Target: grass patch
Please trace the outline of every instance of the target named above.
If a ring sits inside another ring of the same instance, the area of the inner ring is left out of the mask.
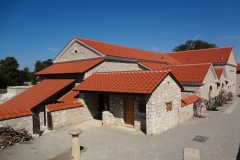
[[[0,94],[7,93],[7,89],[5,88],[1,89],[0,90]]]

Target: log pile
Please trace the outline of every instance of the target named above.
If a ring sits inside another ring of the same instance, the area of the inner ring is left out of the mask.
[[[12,128],[13,127],[8,125],[6,126],[0,127],[0,149],[1,149],[11,146],[15,144],[19,144],[24,143],[27,141],[33,140],[33,138],[31,134],[27,134],[29,133],[23,128],[24,129],[15,130]]]

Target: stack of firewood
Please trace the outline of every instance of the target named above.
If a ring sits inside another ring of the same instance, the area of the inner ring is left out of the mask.
[[[11,146],[11,145],[25,143],[27,141],[33,140],[33,138],[31,134],[27,134],[29,133],[23,128],[24,129],[15,130],[12,128],[13,127],[8,125],[6,126],[0,127],[0,149],[1,149]]]

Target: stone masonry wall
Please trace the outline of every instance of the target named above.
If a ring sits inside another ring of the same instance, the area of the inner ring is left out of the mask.
[[[193,92],[195,95],[195,93],[199,95],[200,97],[201,93],[201,86],[183,86],[184,90],[184,91],[188,91],[190,92],[184,92],[180,93],[182,94],[181,97],[183,98],[191,95],[193,94],[187,94]]]
[[[203,82],[204,82],[204,85],[200,87],[201,89],[201,95],[199,95],[203,98],[208,100],[209,98],[209,90],[210,86],[212,86],[211,97],[213,97],[217,95],[218,95],[219,92],[217,87],[216,80],[214,76],[213,72],[210,68],[209,70]]]
[[[91,70],[85,73],[84,79],[85,78],[86,78],[92,74],[94,72],[102,72],[119,71],[126,71],[141,70],[139,66],[138,67],[138,63],[134,62],[126,62],[111,60],[105,60],[105,61]]]
[[[193,103],[190,104],[180,108],[179,111],[179,121],[180,123],[187,120],[192,117],[193,117],[193,112],[194,114],[193,109]]]
[[[228,65],[215,65],[214,68],[224,68],[227,76],[228,81],[229,82],[224,84],[226,88],[226,90],[225,88],[226,92],[232,92],[234,96],[235,94],[236,96],[236,91],[238,86],[237,85],[236,78],[237,80],[237,74],[236,67]]]
[[[180,108],[181,94],[181,90],[180,88],[170,76],[167,76],[162,82],[155,90],[150,96],[147,96],[146,115],[147,136],[148,135],[156,135],[161,133],[173,127],[178,124],[179,118],[179,117],[178,113]],[[171,111],[167,111],[166,107],[166,103],[168,103],[171,102],[172,104],[172,109]]]
[[[99,113],[98,100],[98,94],[94,93],[80,93],[80,101],[83,105],[84,106],[80,108],[80,114],[84,119],[89,120],[87,119],[92,119],[96,117],[100,114],[101,114],[103,113]]]
[[[78,123],[85,121],[84,116],[80,116],[82,115],[82,110],[81,108],[83,107],[78,107],[76,108],[68,109],[56,111],[51,112],[53,124],[53,127],[54,129],[57,128],[70,125]]]
[[[7,125],[11,125],[15,130],[23,128],[25,128],[25,130],[30,132],[34,129],[33,128],[32,116],[26,116],[24,117],[11,119],[0,121],[0,125],[4,125],[3,126]]]
[[[80,44],[81,43],[75,42],[73,45],[68,48],[68,50],[56,61],[59,62],[67,61],[78,60],[91,58],[95,58],[100,56],[98,55],[89,49]],[[75,53],[75,50],[77,50],[77,53]]]
[[[235,76],[237,77],[236,80],[236,85],[237,91],[237,95],[240,95],[240,73],[239,73]]]
[[[142,113],[138,111],[138,105],[139,103],[143,103],[146,104],[146,97],[144,96],[125,95],[110,95],[110,103],[110,112],[113,114],[115,122],[115,125],[121,125],[125,124],[124,118],[125,116],[125,110],[124,101],[127,100],[133,100],[134,102],[134,127],[137,129],[141,129],[145,130],[146,128],[146,113]]]

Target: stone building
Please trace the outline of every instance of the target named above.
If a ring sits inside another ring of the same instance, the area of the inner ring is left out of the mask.
[[[240,95],[240,63],[238,63],[237,66],[237,78],[236,79],[237,83],[236,81],[237,85],[236,87],[237,89],[237,95]]]
[[[28,127],[29,130],[41,130],[40,126],[51,129],[85,121],[94,118],[102,118],[104,125],[129,125],[139,129],[146,130],[147,135],[156,135],[176,125],[192,116],[192,103],[200,97],[207,99],[217,94],[221,87],[236,95],[236,58],[232,47],[208,49],[163,54],[97,41],[79,37],[74,37],[55,58],[52,65],[36,73],[37,79],[39,83],[0,106],[0,124],[11,124],[15,127]],[[137,74],[141,77],[141,82],[133,76]],[[114,79],[118,74],[123,80]],[[143,75],[154,75],[155,79]],[[94,79],[97,85],[90,84]]]
[[[179,120],[178,114],[180,109],[181,95],[182,86],[170,72],[166,71],[124,71],[120,72],[112,72],[94,73],[77,86],[72,89],[75,90],[79,90],[81,94],[80,98],[85,107],[89,109],[94,118],[101,116],[103,111],[106,111],[101,118],[105,124],[125,125],[124,124],[132,125],[137,129],[146,130],[147,135],[156,135],[178,124]],[[107,110],[109,114],[105,114]],[[109,121],[108,124],[104,122]],[[109,117],[114,117],[110,119]]]

